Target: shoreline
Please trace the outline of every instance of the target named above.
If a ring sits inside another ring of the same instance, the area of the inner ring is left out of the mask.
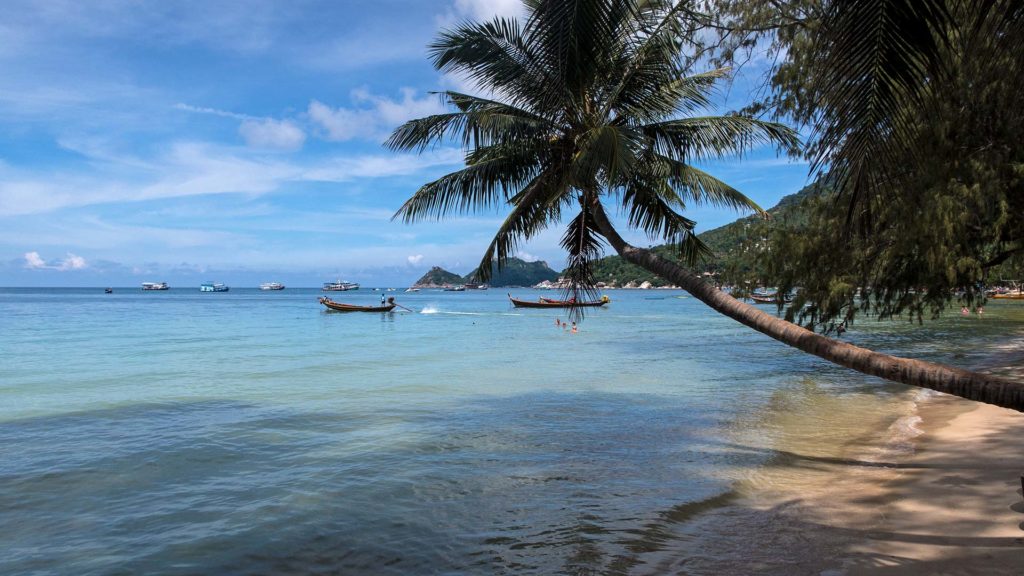
[[[887,508],[885,518],[879,525],[879,533],[860,543],[857,549],[887,559],[880,567],[903,566],[898,572],[909,574],[943,573],[958,574],[1024,574],[1024,413],[943,394],[933,393],[918,406],[922,434],[915,441],[915,450],[906,460],[902,474],[888,486],[894,498]],[[993,347],[978,369],[1024,381],[1024,338],[1019,334]],[[854,565],[849,574],[873,573],[879,571]],[[905,538],[885,537],[901,533]]]
[[[915,451],[898,464],[893,477],[879,486],[873,518],[863,518],[863,512],[851,514],[853,522],[839,522],[839,528],[864,531],[849,548],[843,572],[849,574],[1024,574],[1024,505],[1021,494],[1021,476],[1024,472],[1024,453],[1019,439],[1024,438],[1024,413],[943,395],[920,403],[921,435],[917,438]]]
[[[1024,575],[1024,413],[923,389],[913,394],[914,412],[891,423],[886,440],[864,443],[855,450],[853,460],[833,469],[833,485],[809,493],[794,510],[802,522],[821,529],[820,541],[834,554],[828,569],[819,572],[825,576],[890,574],[911,575]],[[991,349],[977,369],[1024,381],[1024,347],[1019,336]]]
[[[922,389],[909,389],[904,393],[887,396],[849,396],[810,408],[797,404],[782,426],[797,432],[777,440],[771,448],[781,456],[761,467],[760,473],[735,485],[733,501],[673,530],[675,541],[650,558],[647,573],[814,575],[822,576],[899,575],[1024,575],[1024,503],[1021,484],[1024,473],[1024,413]],[[1024,333],[990,349],[976,368],[1024,380]],[[821,438],[813,426],[848,427],[851,418],[868,419],[881,427],[862,435]],[[876,418],[882,413],[897,415],[885,421]]]

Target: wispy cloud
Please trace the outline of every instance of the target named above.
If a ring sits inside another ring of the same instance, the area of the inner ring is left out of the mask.
[[[364,88],[352,91],[351,95],[352,107],[333,107],[316,100],[310,103],[307,113],[312,122],[320,129],[320,133],[327,139],[333,141],[344,141],[358,138],[363,139],[381,140],[396,127],[409,120],[426,116],[443,113],[445,109],[437,97],[431,95],[417,96],[417,91],[411,88],[402,88],[398,100],[374,94]]]
[[[88,170],[39,173],[0,164],[0,216],[41,213],[67,208],[119,202],[138,202],[180,197],[226,194],[260,195],[276,191],[288,182],[349,182],[412,175],[439,167],[459,165],[463,160],[462,151],[448,147],[420,155],[406,154],[341,154],[294,160],[266,156],[254,151],[199,142],[177,142],[155,157],[143,160],[131,155],[120,155],[106,147],[80,144],[74,149],[94,162]],[[126,172],[112,167],[130,165],[139,169]]]
[[[462,150],[451,148],[445,148],[418,155],[410,154],[386,154],[362,155],[351,157],[341,156],[323,161],[303,172],[302,179],[311,181],[342,182],[370,178],[380,178],[415,174],[431,168],[443,166],[457,166],[463,164],[464,158]]]
[[[256,148],[290,150],[296,150],[302,147],[306,137],[302,129],[292,122],[287,120],[262,119],[264,120],[244,120],[239,128],[239,132],[248,145]]]
[[[454,0],[451,6],[444,12],[437,17],[438,24],[443,28],[448,28],[463,20],[481,21],[490,20],[497,16],[507,18],[521,18],[525,16],[525,10],[522,0]]]
[[[173,105],[174,109],[201,114],[205,114],[241,120],[263,120],[263,118],[209,107],[195,106],[180,102]]]
[[[296,150],[301,148],[306,139],[306,132],[295,122],[288,119],[278,119],[267,117],[261,117],[208,107],[195,106],[184,103],[176,103],[173,108],[183,111],[240,120],[238,131],[248,146],[261,149]]]

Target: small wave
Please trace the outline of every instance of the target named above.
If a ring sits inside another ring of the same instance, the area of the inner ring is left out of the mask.
[[[918,427],[923,421],[922,417],[915,413],[897,418],[888,428],[883,435],[881,444],[871,450],[863,459],[870,462],[883,462],[890,461],[896,458],[905,457],[913,454],[916,450],[915,439],[925,433]]]
[[[914,396],[912,401],[916,404],[930,400],[943,395],[937,391],[925,388],[921,388],[915,392]]]
[[[910,441],[924,433],[918,426],[924,421],[921,416],[915,414],[898,418],[888,429],[889,440],[889,444],[896,448],[902,448],[908,445]]]
[[[423,308],[422,308],[420,312],[422,314],[434,314],[438,313],[438,311],[436,307],[432,306],[427,306]]]

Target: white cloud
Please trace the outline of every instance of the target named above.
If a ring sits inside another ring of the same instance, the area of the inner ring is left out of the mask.
[[[66,258],[57,265],[57,269],[62,271],[71,270],[78,270],[86,268],[87,264],[85,259],[69,252]]]
[[[421,253],[416,255],[411,255],[407,257],[408,264],[415,266],[421,263],[424,257]]]
[[[38,252],[32,251],[24,254],[25,263],[25,267],[31,269],[43,269],[48,267],[45,262],[40,256]]]
[[[521,251],[516,254],[516,257],[527,262],[532,262],[540,260],[539,257],[524,251]]]
[[[239,133],[250,147],[266,149],[296,150],[301,148],[306,138],[306,134],[296,123],[287,119],[279,120],[267,117],[261,117],[208,107],[195,106],[183,103],[178,103],[173,106],[178,110],[200,114],[205,114],[234,119],[242,121],[238,128]]]
[[[244,120],[239,128],[239,132],[249,146],[257,148],[266,148],[288,150],[296,150],[302,147],[306,137],[305,133],[293,123],[287,120],[262,119],[262,120]]]
[[[417,98],[416,91],[410,88],[402,88],[399,100],[373,94],[365,89],[354,90],[351,95],[351,100],[356,106],[351,108],[339,107],[335,108],[316,100],[311,101],[307,111],[310,120],[321,129],[326,139],[334,141],[344,141],[356,138],[369,139],[383,139],[396,127],[409,120],[435,114],[443,113],[445,109],[437,97],[430,95]]]
[[[495,16],[510,17],[518,18],[524,16],[524,5],[522,0],[455,0],[454,7],[457,12],[471,16],[480,19],[490,18]]]
[[[43,270],[45,269],[63,271],[78,270],[84,269],[88,266],[85,259],[69,252],[65,259],[59,261],[55,264],[48,264],[40,255],[37,251],[31,251],[24,254],[25,268],[36,270]]]
[[[312,122],[324,130],[326,139],[334,141],[342,141],[365,135],[373,131],[375,122],[371,112],[366,110],[353,110],[342,108],[333,108],[315,100],[310,103],[308,110],[308,114]]]
[[[496,16],[506,18],[521,18],[525,16],[525,10],[522,0],[454,0],[453,4],[448,11],[438,17],[438,22],[441,27],[448,28],[463,20],[480,21],[492,20]]]

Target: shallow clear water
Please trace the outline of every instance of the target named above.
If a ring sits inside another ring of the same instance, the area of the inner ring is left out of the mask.
[[[668,529],[745,491],[781,481],[764,470],[802,442],[841,450],[848,438],[882,433],[908,411],[907,389],[857,375],[786,348],[671,291],[612,291],[610,307],[589,312],[577,335],[555,327],[553,310],[513,310],[503,291],[388,293],[418,313],[343,314],[321,311],[315,290],[202,292],[181,288],[157,293],[124,288],[106,296],[100,289],[0,289],[0,543],[0,574],[171,573],[468,573],[628,572],[665,547]],[[1020,325],[1019,307],[990,305],[984,318],[948,318],[919,329],[903,324],[860,324],[847,337],[884,350],[967,365],[978,360],[993,337]],[[380,293],[364,290],[332,295],[337,301],[379,303]],[[518,289],[512,294],[532,299],[540,293]]]

